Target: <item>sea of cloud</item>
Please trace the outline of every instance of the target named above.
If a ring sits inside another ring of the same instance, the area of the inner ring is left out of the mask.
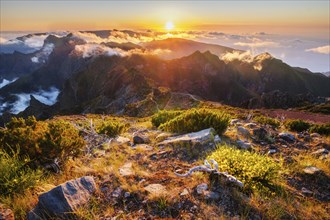
[[[17,114],[23,111],[29,106],[31,98],[31,95],[35,97],[36,99],[42,103],[50,106],[55,104],[57,100],[57,98],[60,92],[61,91],[54,87],[50,87],[50,88],[46,90],[40,89],[36,91],[29,93],[24,93],[12,94],[16,97],[16,101],[12,103],[5,102],[4,103],[2,98],[0,96],[0,115],[2,115],[4,110],[9,109],[9,111],[13,114]]]

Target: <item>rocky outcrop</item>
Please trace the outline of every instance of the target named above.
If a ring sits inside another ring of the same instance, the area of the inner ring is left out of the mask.
[[[178,154],[180,156],[186,159],[189,159],[196,158],[207,153],[207,152],[215,148],[215,143],[214,139],[216,134],[215,130],[212,128],[208,128],[210,129],[205,129],[198,132],[195,132],[177,136],[168,138],[165,140],[159,143],[158,145],[163,146],[169,146],[174,148],[174,149]]]
[[[92,195],[96,190],[96,185],[92,176],[85,176],[80,178],[73,180],[68,181],[39,196],[39,200],[37,206],[33,210],[28,213],[28,220],[46,219],[53,218],[73,218],[74,216],[73,212],[84,205],[88,203],[88,201]]]

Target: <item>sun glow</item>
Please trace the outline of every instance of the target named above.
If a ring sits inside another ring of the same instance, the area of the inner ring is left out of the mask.
[[[165,27],[166,30],[169,31],[173,30],[174,29],[174,25],[173,22],[169,21],[167,21]]]

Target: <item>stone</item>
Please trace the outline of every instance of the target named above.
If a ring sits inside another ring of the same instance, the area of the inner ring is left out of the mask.
[[[172,136],[172,134],[167,132],[164,132],[156,136],[155,140],[158,142],[164,141],[166,139]]]
[[[134,175],[134,172],[132,168],[132,162],[127,162],[129,163],[125,163],[121,168],[120,166],[119,171],[120,175],[124,176],[125,177]]]
[[[304,172],[304,173],[313,175],[314,174],[315,174],[321,171],[319,168],[313,166],[309,166],[307,167],[303,170]]]
[[[125,137],[119,136],[114,140],[118,143],[121,144],[129,143],[130,141],[130,139]]]
[[[13,211],[10,209],[5,207],[4,205],[0,204],[0,220],[13,220],[15,219]]]
[[[236,141],[236,142],[241,149],[250,150],[252,147],[251,143],[245,141],[239,140]]]
[[[214,129],[212,128],[208,128],[210,129],[205,129],[200,131],[186,134],[172,137],[168,138],[162,142],[158,143],[158,146],[168,146],[172,147],[179,152],[182,156],[192,158],[201,156],[201,154],[205,154],[207,152],[214,149],[215,146],[214,139],[216,133]]]
[[[277,152],[277,150],[275,149],[270,149],[268,152],[268,154],[273,154]]]
[[[257,124],[255,123],[247,123],[243,126],[253,129],[251,128],[256,128],[257,126]]]
[[[266,139],[268,133],[266,129],[262,128],[255,128],[254,130],[253,128],[253,132],[252,130],[254,136],[258,139],[256,140],[265,140],[265,137]]]
[[[313,133],[309,135],[313,138],[317,138],[321,137],[321,135],[317,133]]]
[[[239,126],[235,129],[237,129],[237,133],[239,133],[239,134],[247,137],[251,135],[250,134],[249,130],[243,127],[244,126]]]
[[[180,196],[185,196],[189,194],[189,191],[185,188],[181,194],[180,192]]]
[[[289,133],[288,133],[282,132],[284,133],[279,133],[279,137],[284,140],[288,142],[294,142],[296,140],[295,136]]]
[[[133,144],[142,144],[146,143],[146,142],[144,138],[144,137],[137,135],[136,134],[133,138]]]
[[[73,218],[73,212],[84,205],[86,205],[94,192],[96,191],[96,185],[93,176],[85,176],[83,177],[68,181],[62,184],[57,186],[49,191],[44,193],[39,196],[39,200],[37,206],[33,210],[28,213],[28,220],[44,219],[53,218]]]
[[[210,200],[219,200],[220,198],[220,194],[218,192],[208,191],[204,191],[203,194],[205,199]]]
[[[219,135],[215,135],[214,140],[215,144],[217,144],[221,143],[221,139]]]
[[[159,195],[162,194],[166,193],[166,189],[163,185],[159,184],[149,184],[148,186],[144,187],[145,190],[151,194]]]
[[[239,122],[241,121],[238,119],[233,119],[230,121],[230,125],[234,125],[238,123]]]
[[[202,193],[208,189],[208,185],[205,183],[201,183],[203,184],[199,184],[196,188],[196,190],[197,194],[202,195],[200,194],[204,194]]]
[[[121,187],[117,187],[111,194],[111,197],[116,198],[117,198],[117,199],[122,197],[123,195],[123,189]]]
[[[314,193],[310,190],[304,187],[302,187],[301,192],[302,190],[302,194],[304,194],[306,196],[312,196],[313,194]]]

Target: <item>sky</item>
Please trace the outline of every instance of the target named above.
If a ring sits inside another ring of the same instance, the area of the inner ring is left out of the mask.
[[[37,1],[21,0],[0,0],[0,23],[1,39],[5,38],[4,32],[22,31],[27,32],[64,31],[119,29],[166,31],[166,23],[171,22],[174,27],[173,31],[191,31],[222,32],[227,34],[227,38],[205,39],[201,41],[216,43],[240,49],[251,50],[256,53],[267,51],[284,60],[291,65],[306,67],[312,70],[325,72],[330,70],[329,58],[330,32],[330,0],[297,0],[293,1],[275,0],[271,1],[267,0],[250,1],[246,0],[216,1],[167,1],[163,0],[153,1],[125,1],[57,0]],[[256,35],[256,33],[266,33],[266,35]]]

